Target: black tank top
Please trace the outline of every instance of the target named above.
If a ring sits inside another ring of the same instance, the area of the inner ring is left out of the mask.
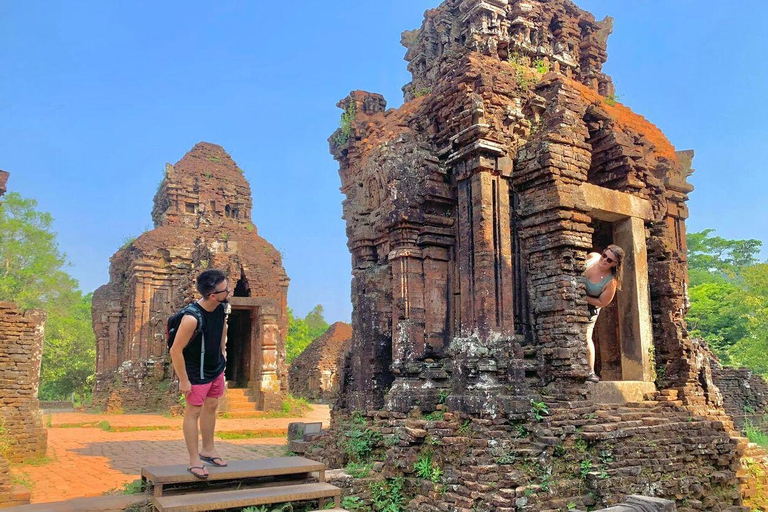
[[[202,314],[204,319],[202,333],[194,337],[188,344],[183,351],[188,378],[192,384],[207,384],[220,375],[226,366],[226,361],[221,350],[221,345],[225,314],[225,306],[221,304],[212,312],[208,312],[196,302],[191,307],[197,307]],[[204,354],[202,354],[202,339],[206,340]],[[203,362],[201,366],[201,355]]]

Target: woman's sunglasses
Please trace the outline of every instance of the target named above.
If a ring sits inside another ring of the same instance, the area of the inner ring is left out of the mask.
[[[603,258],[610,264],[611,264],[617,261],[616,260],[607,256],[605,252],[602,253],[602,258]]]

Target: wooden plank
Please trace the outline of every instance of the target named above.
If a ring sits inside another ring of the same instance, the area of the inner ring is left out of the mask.
[[[317,499],[327,497],[339,498],[342,490],[337,487],[326,483],[312,483],[299,485],[228,491],[198,493],[163,497],[155,499],[155,507],[160,512],[202,512],[210,510],[220,510],[241,507]]]
[[[302,457],[277,457],[254,460],[240,461],[230,461],[228,466],[221,468],[210,465],[206,465],[209,475],[208,481],[237,479],[258,477],[288,475],[320,471],[325,470],[325,464]],[[201,481],[187,471],[187,465],[182,465],[144,467],[141,471],[141,476],[156,485],[160,484],[183,483]]]

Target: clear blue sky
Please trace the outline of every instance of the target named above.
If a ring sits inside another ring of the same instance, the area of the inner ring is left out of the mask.
[[[288,303],[301,316],[318,303],[325,306],[327,321],[350,320],[350,257],[347,251],[336,162],[329,155],[326,139],[337,126],[340,112],[334,105],[353,88],[382,93],[393,108],[403,103],[400,89],[409,79],[399,33],[420,26],[424,10],[437,6],[439,0],[356,0],[265,2],[0,0],[0,168],[12,172],[8,189],[38,200],[40,208],[53,214],[60,246],[72,263],[70,270],[87,292],[108,281],[108,260],[124,239],[150,228],[152,199],[166,162],[174,163],[199,140],[221,144],[243,168],[253,190],[253,219],[262,235],[282,251],[291,283]],[[768,42],[762,23],[768,16],[768,4],[761,0],[739,0],[738,5],[696,0],[580,0],[576,3],[601,18],[607,14],[616,18],[605,71],[612,75],[621,101],[659,126],[678,149],[696,149],[688,230],[714,229],[726,238],[758,238],[768,245],[768,173],[766,168],[768,103],[765,97],[768,72],[760,59],[768,53]]]

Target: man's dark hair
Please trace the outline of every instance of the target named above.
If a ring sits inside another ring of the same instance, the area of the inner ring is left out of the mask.
[[[227,278],[223,271],[216,269],[210,269],[202,272],[197,278],[196,284],[198,292],[205,298],[216,290],[217,286]]]

